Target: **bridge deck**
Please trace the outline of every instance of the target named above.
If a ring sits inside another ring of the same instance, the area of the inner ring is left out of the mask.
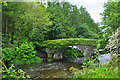
[[[96,43],[97,39],[93,39],[79,38],[71,38],[67,39],[62,39],[50,40],[44,41],[42,42],[42,46],[47,46],[45,47],[49,46],[48,47],[52,46],[50,47],[61,46],[66,46],[79,45],[77,44],[81,45],[85,45],[89,46],[94,47],[98,44]]]

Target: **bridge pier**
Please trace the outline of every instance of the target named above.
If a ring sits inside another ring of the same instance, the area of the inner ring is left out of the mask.
[[[69,49],[70,49],[70,47],[66,47],[64,48],[58,52],[52,53],[51,54],[49,48],[46,48],[45,53],[46,51],[47,55],[52,54],[53,58],[52,56],[53,60],[58,60],[63,59],[63,55],[66,50]]]

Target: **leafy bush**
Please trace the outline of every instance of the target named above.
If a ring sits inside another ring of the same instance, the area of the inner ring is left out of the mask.
[[[3,49],[3,53],[2,56],[6,64],[7,64],[10,63],[8,64],[14,63],[15,65],[27,63],[28,64],[37,62],[35,63],[41,63],[42,61],[42,59],[36,56],[37,53],[34,49],[34,47],[32,43],[26,43],[28,42],[24,43],[18,48],[17,46],[16,51],[12,50],[14,49],[7,48]]]
[[[2,58],[3,58],[5,63],[7,64],[7,63],[11,62],[11,60],[15,59],[15,51],[14,50],[9,48],[5,48],[4,50],[3,48],[2,54]]]
[[[103,37],[101,40],[100,38],[97,42],[97,49],[104,48],[105,48],[105,47],[107,43]]]
[[[83,52],[82,54],[79,50],[72,48],[67,50],[66,50],[64,54],[62,55],[65,56],[67,58],[75,58],[83,56]]]
[[[34,49],[34,47],[32,43],[33,42],[27,43],[28,42],[24,43],[18,48],[17,46],[16,50],[17,49],[15,53],[16,57],[12,62],[16,64],[20,64],[27,63],[27,64],[34,63],[34,62],[41,63],[42,61],[42,59],[36,56],[37,53]]]
[[[52,62],[52,59],[49,59],[48,62]]]
[[[50,54],[48,54],[48,58],[51,58],[53,56]]]
[[[36,56],[35,58],[35,62],[38,63],[42,63],[42,61],[43,59],[39,57]]]
[[[52,60],[52,55],[50,54],[48,54],[48,62],[51,62]]]
[[[28,42],[24,43],[18,48],[17,46],[16,50],[17,48],[16,53],[16,58],[21,60],[25,61],[34,57],[35,57],[36,52],[37,53],[34,49],[34,47],[32,43],[26,43]]]
[[[10,80],[22,78],[30,78],[30,76],[26,74],[27,73],[22,70],[20,69],[19,68],[17,72],[15,69],[15,67],[12,63],[11,67],[8,68],[10,69],[4,69],[6,68],[2,67],[2,77],[8,80]]]
[[[73,79],[74,78],[119,78],[118,75],[118,59],[114,56],[113,55],[113,60],[112,60],[109,62],[103,65],[99,65],[99,63],[94,63],[94,60],[96,59],[90,60],[86,63],[85,64],[87,65],[84,65],[82,70],[79,70],[75,68],[71,67],[70,70],[73,71],[74,75]]]

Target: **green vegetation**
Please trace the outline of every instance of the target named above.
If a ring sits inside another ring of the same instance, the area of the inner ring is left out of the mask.
[[[100,48],[105,48],[106,44],[110,41],[108,41],[111,35],[116,32],[117,28],[119,28],[120,26],[119,27],[120,23],[120,17],[119,19],[120,10],[120,1],[115,0],[113,1],[114,0],[109,0],[108,2],[104,4],[104,11],[105,12],[101,13],[102,17],[102,24],[101,22],[102,26],[100,28],[100,33],[99,31],[100,38],[101,39],[97,42],[102,45],[101,46]]]
[[[3,71],[1,72],[3,72],[2,76],[4,77],[2,78],[6,78],[10,80],[18,78],[30,78],[29,75],[24,75],[27,73],[25,72],[24,71],[20,69],[17,71],[15,71],[15,66],[13,64],[10,68],[9,66],[9,69],[5,70],[4,69],[2,66]]]
[[[87,11],[85,7],[82,6],[79,8],[78,9],[76,5],[72,5],[68,2],[61,2],[63,3],[55,2],[48,2],[48,6],[47,11],[48,12],[50,13],[50,17],[49,15],[50,21],[51,19],[53,23],[50,27],[51,30],[47,32],[47,38],[51,40],[55,39],[68,38],[72,38],[70,37],[75,38],[99,38],[99,35],[96,33],[99,32],[99,30],[97,26],[98,26],[98,23],[94,23],[94,22],[90,15]]]
[[[13,49],[7,48],[3,50],[2,53],[2,58],[3,58],[5,63],[7,64],[10,63],[11,60],[15,58],[15,51]]]
[[[96,41],[97,43],[97,39],[92,39],[78,38],[70,38],[68,39],[63,39],[49,40],[44,41],[41,43],[41,47],[46,47],[46,46],[51,49],[51,53],[57,52],[58,51],[63,48],[65,47],[63,46],[68,46],[80,44],[83,45],[88,45],[92,47],[95,47],[97,45]]]
[[[98,27],[100,23],[95,23],[88,12],[85,7],[82,6],[81,5],[79,9],[76,5],[73,5],[68,2],[48,2],[48,7],[46,8],[41,4],[38,2],[28,2],[24,3],[20,2],[3,2],[2,5],[2,43],[2,50],[3,54],[2,55],[4,64],[3,66],[7,65],[7,67],[3,69],[3,78],[25,78],[25,72],[21,70],[15,71],[13,65],[7,69],[8,66],[14,63],[14,65],[25,64],[37,63],[41,63],[43,59],[37,56],[38,54],[36,50],[42,50],[46,47],[50,49],[50,53],[52,53],[56,52],[60,50],[66,46],[70,46],[79,44],[83,45],[87,45],[93,47],[97,47],[97,49],[103,48],[104,49],[106,45],[109,41],[110,36],[114,33],[115,33],[117,28],[120,27],[120,1],[114,0],[116,1],[109,0],[108,3],[104,4],[104,11],[101,15],[103,16],[102,20],[101,27]],[[100,66],[96,61],[96,59],[92,59],[87,57],[86,56],[83,64],[83,68],[84,69],[80,70],[73,68],[69,69],[75,73],[74,78],[116,78],[118,73],[117,61],[119,60],[116,58],[105,65],[104,66]],[[65,52],[64,57],[65,55],[68,59],[69,58],[79,57],[83,55],[77,50],[73,49],[70,49]],[[48,62],[52,62],[52,56],[53,55],[49,54],[47,60],[48,58]],[[97,58],[98,54],[98,50],[93,54],[97,54],[94,58]],[[85,53],[88,51],[86,49]],[[85,57],[86,55],[87,54],[84,54]],[[105,52],[102,53],[106,53],[106,50]]]
[[[42,59],[41,59],[35,55],[37,55],[37,53],[34,49],[34,47],[31,41],[31,43],[26,43],[28,42],[24,43],[18,48],[17,46],[16,51],[15,55],[16,53],[16,57],[13,62],[13,63],[16,63],[20,61],[20,63],[23,62],[24,63],[28,63],[28,64],[37,62],[41,63]],[[15,61],[16,62],[14,62],[14,61]]]
[[[49,59],[48,62],[52,62],[52,59]]]
[[[16,47],[16,51],[13,50],[9,48],[3,50],[3,52],[2,56],[6,64],[9,64],[14,63],[15,65],[19,64],[23,64],[27,63],[28,64],[38,62],[36,63],[41,63],[42,61],[42,59],[36,56],[36,52],[37,53],[34,49],[34,47],[32,43],[26,43],[28,42],[24,43],[19,47],[20,48]]]
[[[2,71],[0,73],[2,72],[2,76],[3,78],[9,80],[18,79],[25,78],[23,79],[27,78],[30,78],[30,76],[25,73],[27,72],[22,71],[24,70],[18,69],[16,72],[15,67],[12,63],[11,68],[10,66],[8,70],[7,68],[3,62],[1,60],[0,62],[3,66],[2,69]]]
[[[97,42],[97,39],[93,39],[79,38],[70,38],[66,39],[62,39],[50,40],[49,40],[41,42],[43,43],[43,46],[49,46],[47,47],[51,46],[52,47],[57,45],[58,47],[58,45],[61,46],[66,45],[67,46],[80,44],[83,45],[88,45],[93,47],[97,45],[96,40]]]
[[[50,54],[48,54],[48,62],[52,62],[52,55]]]
[[[82,54],[79,50],[72,48],[73,49],[69,49],[64,52],[63,56],[65,56],[67,58],[75,58],[82,57],[83,56],[83,52]]]
[[[113,59],[109,62],[105,64],[101,65],[97,62],[96,63],[96,59],[94,59],[86,58],[83,63],[83,69],[81,70],[79,70],[75,68],[71,67],[70,70],[73,72],[74,76],[73,78],[119,78],[118,65],[118,57],[114,55],[112,55],[113,57]],[[120,27],[119,25],[120,25],[119,23],[120,19],[119,17],[120,11],[119,12],[120,8],[120,1],[115,0],[115,1],[110,0],[105,4],[104,5],[104,10],[103,14],[100,14],[103,16],[102,23],[103,26],[100,27],[100,33],[99,31],[100,39],[96,42],[98,43],[97,48],[97,49],[104,48],[105,48],[105,47],[109,41],[111,35],[116,32],[116,29]],[[111,48],[110,50],[111,50],[115,51]],[[98,54],[98,51],[95,52]],[[106,53],[106,51],[102,52],[105,53]],[[97,59],[97,56],[96,57]]]
[[[99,63],[95,63],[95,59],[92,59],[87,62],[84,61],[83,65],[84,63],[84,65],[82,70],[79,70],[75,68],[71,67],[70,70],[74,73],[74,77],[72,78],[119,78],[118,73],[118,58],[116,57],[114,57],[113,60],[112,60],[109,62],[103,65],[99,65]]]

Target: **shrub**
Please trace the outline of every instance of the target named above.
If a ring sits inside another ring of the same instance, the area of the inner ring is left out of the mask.
[[[24,43],[18,48],[17,46],[16,50],[17,49],[15,53],[15,57],[16,56],[14,60],[11,61],[12,63],[19,64],[27,63],[28,64],[36,62],[39,63],[37,62],[41,63],[42,61],[42,59],[36,56],[37,53],[34,49],[34,47],[32,43],[33,42],[27,43],[28,42]]]
[[[50,54],[48,54],[48,58],[52,58],[52,55]]]
[[[105,40],[106,39],[99,39],[97,42],[97,49],[104,48],[105,48],[105,47],[107,43]]]
[[[52,62],[52,59],[49,59],[48,62]]]
[[[14,50],[9,48],[5,48],[4,50],[3,48],[2,54],[2,58],[3,58],[5,63],[7,64],[7,63],[11,62],[11,60],[15,59],[15,51]]]
[[[82,57],[83,56],[83,52],[82,54],[79,50],[72,48],[67,50],[66,50],[64,54],[62,55],[65,56],[67,58],[73,58]]]
[[[47,57],[48,61],[48,62],[52,62],[52,55],[50,54],[48,54],[48,59]]]
[[[70,70],[73,71],[74,75],[73,78],[119,78],[118,75],[118,59],[116,58],[112,58],[114,59],[109,62],[105,64],[100,66],[99,63],[94,63],[94,60],[96,59],[90,60],[85,64],[87,65],[84,65],[82,70],[79,70],[75,68],[71,67]]]
[[[42,61],[43,59],[36,56],[35,58],[35,62],[38,63],[42,63]]]
[[[16,50],[17,48],[16,53],[16,58],[21,60],[25,60],[25,61],[34,57],[35,57],[36,52],[37,53],[34,49],[34,47],[32,43],[26,43],[28,42],[24,43],[18,48],[17,46]]]
[[[26,74],[27,73],[22,70],[20,69],[19,68],[17,72],[15,69],[15,67],[12,63],[11,67],[8,68],[10,69],[4,69],[6,68],[2,67],[2,77],[8,80],[10,80],[22,78],[30,78],[30,76]]]

